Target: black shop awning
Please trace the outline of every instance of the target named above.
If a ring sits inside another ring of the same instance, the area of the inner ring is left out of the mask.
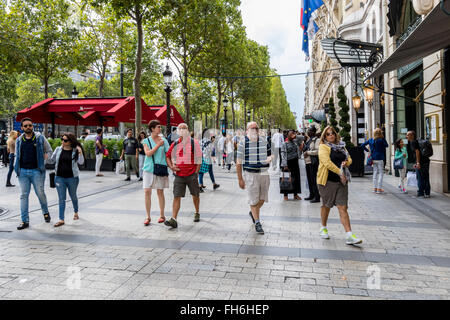
[[[445,48],[450,47],[450,16],[445,13],[439,5],[434,8],[418,26],[400,45],[369,77],[370,78],[376,78],[382,75],[398,68],[409,64]],[[444,0],[444,9],[450,12],[450,0]]]

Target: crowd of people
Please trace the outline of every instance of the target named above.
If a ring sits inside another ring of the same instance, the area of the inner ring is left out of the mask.
[[[161,132],[162,128],[158,120],[152,120],[149,124],[148,134],[142,130],[135,139],[133,129],[127,129],[120,160],[125,161],[126,181],[130,181],[132,170],[143,184],[146,214],[144,226],[151,224],[151,200],[152,190],[156,190],[160,212],[158,221],[173,229],[178,227],[177,219],[181,204],[188,187],[194,205],[193,222],[200,222],[200,194],[205,190],[204,175],[208,173],[214,190],[219,188],[214,175],[214,166],[229,171],[235,164],[238,186],[247,192],[249,214],[257,233],[264,234],[260,217],[262,205],[269,200],[270,174],[280,174],[280,190],[286,202],[291,193],[295,202],[301,199],[301,188],[300,159],[304,158],[309,195],[303,200],[318,204],[322,199],[320,238],[329,239],[327,220],[331,208],[337,206],[346,235],[346,244],[357,244],[363,242],[352,233],[348,211],[348,184],[351,180],[349,169],[352,159],[339,135],[331,125],[320,132],[312,125],[303,133],[293,130],[277,130],[273,133],[260,129],[256,122],[249,122],[244,133],[238,130],[232,135],[205,129],[197,136],[190,132],[187,124],[182,123],[165,138]],[[61,145],[53,150],[45,137],[38,132],[34,132],[32,119],[24,118],[21,122],[22,135],[13,130],[8,138],[3,130],[0,137],[2,148],[0,154],[5,167],[9,164],[6,187],[15,187],[11,182],[12,171],[16,171],[21,191],[20,197],[21,223],[16,229],[21,230],[29,227],[28,200],[32,185],[37,196],[46,222],[51,222],[44,186],[47,164],[55,164],[54,173],[50,174],[50,185],[57,189],[59,204],[59,220],[54,226],[59,227],[65,224],[65,208],[67,192],[73,204],[74,220],[79,220],[77,190],[79,183],[79,165],[84,165],[84,150],[73,133],[63,133]],[[430,197],[429,168],[430,144],[417,139],[414,131],[409,131],[406,136],[408,145],[401,139],[395,142],[394,166],[398,174],[400,192],[406,193],[405,179],[408,171],[415,170],[418,183],[418,196]],[[382,184],[386,159],[385,150],[388,146],[381,129],[375,129],[373,137],[361,145],[369,153],[368,164],[373,165],[373,192],[380,194],[384,193]],[[103,130],[99,127],[95,144],[96,163],[95,176],[102,177],[100,170],[105,150],[103,142]],[[168,220],[165,215],[165,190],[170,188],[169,177],[171,173],[174,177],[172,183],[173,196],[172,215]]]

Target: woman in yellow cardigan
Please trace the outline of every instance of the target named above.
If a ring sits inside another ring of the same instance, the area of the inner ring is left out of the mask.
[[[348,181],[350,177],[347,167],[351,165],[352,160],[345,147],[345,143],[341,141],[340,137],[332,126],[327,126],[323,132],[320,139],[319,154],[319,165],[317,177],[317,181],[319,193],[322,199],[321,216],[322,225],[320,231],[320,236],[324,239],[329,239],[327,227],[327,222],[330,210],[333,206],[337,206],[340,216],[341,222],[346,232],[346,244],[358,244],[363,242],[355,236],[351,230],[350,221],[347,209],[348,207]]]

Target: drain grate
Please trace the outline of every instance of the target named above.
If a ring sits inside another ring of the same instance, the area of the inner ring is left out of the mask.
[[[5,216],[8,214],[9,210],[4,208],[1,208],[0,206],[0,217]]]

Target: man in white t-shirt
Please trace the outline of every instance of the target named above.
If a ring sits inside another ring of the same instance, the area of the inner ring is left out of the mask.
[[[272,136],[272,156],[273,154],[272,162],[272,166],[271,170],[274,171],[279,171],[279,167],[278,163],[280,152],[280,150],[283,144],[283,136],[281,132],[281,129],[278,129],[278,132],[274,133]]]
[[[225,162],[224,164],[223,157],[224,149],[225,145],[226,137],[222,134],[218,142],[216,151],[219,167],[221,164],[223,169],[225,166]]]

